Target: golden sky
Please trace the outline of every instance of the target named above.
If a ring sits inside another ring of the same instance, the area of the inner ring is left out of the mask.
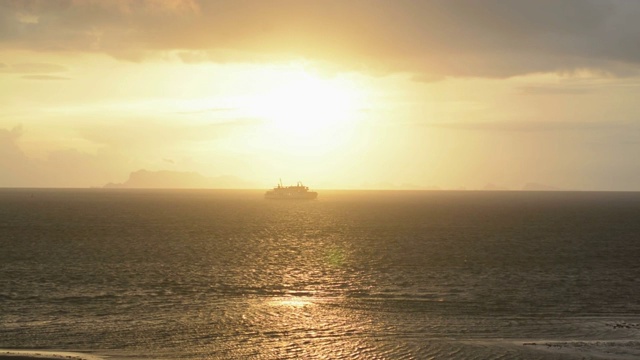
[[[489,183],[501,188],[520,189],[528,182],[576,190],[640,190],[640,20],[640,2],[620,0],[454,1],[365,0],[344,1],[258,0],[164,1],[140,0],[0,0],[0,187],[84,187],[123,182],[138,169],[194,172],[211,177],[233,175],[258,188],[301,180],[313,188],[482,189]]]

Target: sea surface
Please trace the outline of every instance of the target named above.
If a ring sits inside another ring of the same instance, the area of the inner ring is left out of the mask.
[[[320,191],[318,201],[264,201],[263,191],[50,189],[1,189],[0,194],[0,349],[75,351],[102,358],[121,359],[640,359],[640,193],[554,192]]]

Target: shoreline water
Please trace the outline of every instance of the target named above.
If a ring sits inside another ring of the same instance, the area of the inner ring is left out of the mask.
[[[532,358],[547,358],[543,353],[549,354],[549,359],[564,358],[595,358],[626,360],[636,359],[640,354],[640,341],[632,339],[584,340],[570,340],[548,339],[544,340],[526,339],[511,340],[503,339],[466,339],[459,342],[477,346],[482,343],[482,347],[491,347],[495,349],[508,348],[510,352],[515,350],[522,356],[536,354]],[[0,349],[0,360],[104,360],[104,358],[91,354],[77,352],[26,350],[16,350]]]

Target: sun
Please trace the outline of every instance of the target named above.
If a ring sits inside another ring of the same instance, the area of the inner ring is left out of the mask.
[[[252,116],[262,119],[275,132],[290,136],[307,137],[316,137],[339,132],[350,126],[357,116],[358,110],[361,106],[361,95],[353,82],[338,78],[324,78],[303,69],[296,69],[279,73],[276,80],[261,93],[256,95],[251,101],[249,106]]]

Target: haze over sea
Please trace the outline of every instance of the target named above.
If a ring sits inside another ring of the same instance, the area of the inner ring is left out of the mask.
[[[248,359],[632,359],[640,356],[640,193],[532,192],[321,191],[317,202],[264,201],[261,191],[52,189],[1,189],[0,198],[0,348],[83,352],[111,359]]]

